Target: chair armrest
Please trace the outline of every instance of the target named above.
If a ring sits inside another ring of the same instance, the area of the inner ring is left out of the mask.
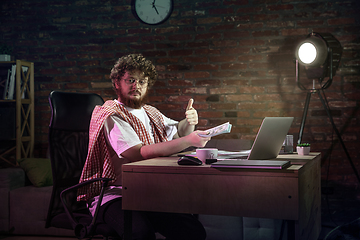
[[[95,179],[91,179],[77,184],[73,186],[69,187],[65,189],[61,192],[61,196],[64,192],[64,194],[70,191],[75,190],[81,187],[85,186],[94,182],[100,181],[104,181],[104,183],[108,184],[108,182],[113,180],[114,179],[106,178],[93,178]]]
[[[85,230],[83,225],[78,222],[74,216],[70,207],[67,203],[66,198],[66,194],[87,185],[98,181],[102,181],[101,194],[100,192],[99,199],[98,204],[97,204],[94,216],[90,225],[86,227],[86,231],[85,235],[88,235],[92,233],[92,230],[94,225],[96,221],[98,212],[101,205],[102,200],[104,192],[104,190],[107,186],[109,182],[110,181],[114,179],[106,178],[94,178],[96,179],[91,179],[80,183],[65,189],[60,193],[60,198],[63,205],[66,213],[70,220],[72,225],[75,232],[79,231],[83,231]],[[76,230],[79,229],[80,227],[80,230]]]

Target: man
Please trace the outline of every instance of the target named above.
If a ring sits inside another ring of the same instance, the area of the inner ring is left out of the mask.
[[[102,105],[95,108],[92,115],[89,134],[89,149],[87,159],[79,182],[98,177],[108,177],[114,179],[106,189],[98,218],[114,228],[121,237],[124,231],[122,203],[122,184],[121,180],[122,164],[162,156],[167,156],[178,152],[190,146],[203,147],[211,139],[198,136],[204,131],[194,131],[195,126],[198,122],[198,116],[196,111],[193,107],[193,99],[189,100],[184,119],[178,122],[168,118],[155,108],[146,104],[149,89],[155,82],[157,75],[154,65],[140,54],[132,54],[122,57],[118,60],[111,71],[110,77],[119,99],[107,101]],[[205,239],[206,235],[204,228],[196,218],[189,214],[138,212],[133,212],[133,233],[134,239],[155,239],[155,232],[159,232],[168,239],[194,239],[198,240]],[[90,212],[94,215],[100,189],[100,182],[80,190],[78,199],[87,201]]]

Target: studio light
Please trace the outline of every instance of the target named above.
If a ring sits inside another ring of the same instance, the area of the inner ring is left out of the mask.
[[[305,40],[304,40],[297,46],[295,54],[297,67],[297,78],[298,86],[300,83],[298,77],[298,64],[303,65],[308,79],[318,79],[321,84],[325,78],[329,77],[325,84],[321,85],[324,89],[330,86],[332,81],[333,76],[335,75],[339,65],[342,53],[342,48],[340,43],[332,34],[328,33],[317,33],[313,32],[308,35]],[[304,88],[300,85],[299,87]]]
[[[312,32],[298,45],[295,52],[296,62],[296,81],[299,87],[304,90],[308,90],[306,99],[299,133],[298,144],[302,143],[301,142],[304,128],[311,95],[317,92],[321,101],[321,102],[328,116],[334,130],[341,144],[359,182],[360,182],[360,177],[354,165],[338,130],[335,124],[325,97],[322,96],[321,91],[324,93],[324,89],[328,88],[331,85],[333,77],[336,73],[339,66],[342,53],[342,48],[340,43],[331,33],[318,33]],[[313,79],[312,89],[306,89],[303,84],[299,81],[299,63],[305,68],[307,78]],[[319,80],[320,87],[316,88],[315,80]],[[328,78],[324,83],[323,80],[328,77]]]

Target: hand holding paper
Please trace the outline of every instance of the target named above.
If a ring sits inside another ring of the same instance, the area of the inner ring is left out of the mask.
[[[219,135],[225,133],[230,133],[232,126],[228,121],[227,123],[225,123],[216,127],[215,127],[204,131],[208,133],[206,135],[202,134],[199,134],[199,136],[204,137],[211,137]]]

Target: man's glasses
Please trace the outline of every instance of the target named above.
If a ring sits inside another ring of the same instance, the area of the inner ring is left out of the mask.
[[[148,84],[148,80],[144,79],[137,80],[133,78],[128,78],[130,79],[124,79],[125,83],[129,85],[133,85],[135,83],[140,85],[140,87],[144,87]]]

